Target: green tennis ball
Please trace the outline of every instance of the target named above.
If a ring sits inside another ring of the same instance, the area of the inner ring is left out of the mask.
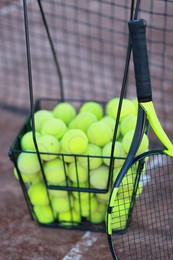
[[[56,118],[60,119],[65,122],[66,126],[67,125],[71,122],[70,121],[74,119],[76,115],[76,110],[71,104],[66,102],[61,102],[63,103],[60,103],[55,106],[53,110],[53,114]]]
[[[122,144],[124,149],[126,152],[127,153],[128,153],[131,145],[134,134],[134,130],[132,130],[128,132],[123,138]],[[144,134],[140,145],[136,154],[137,155],[141,154],[142,153],[147,151],[149,146],[149,140],[147,135],[145,134]]]
[[[127,155],[123,148],[122,144],[121,143],[117,141],[115,144],[114,149],[114,156],[115,158],[114,163],[114,167],[119,167],[123,165],[124,163],[124,161]],[[109,166],[110,165],[110,161],[112,146],[112,142],[111,142],[107,144],[103,147],[102,154],[104,163]],[[107,158],[108,157],[110,158]]]
[[[28,194],[31,202],[34,206],[42,206],[47,205],[49,204],[49,200],[45,184],[43,182],[39,182],[37,183],[36,183],[30,186],[28,190]]]
[[[72,195],[77,199],[85,199],[89,198],[90,195],[90,197],[94,196],[94,193],[81,191],[81,190],[85,190],[83,189],[88,188],[88,183],[86,182],[81,183],[77,184],[79,183],[72,183],[72,187],[76,187],[79,188],[80,191],[72,191]]]
[[[62,142],[60,142],[60,152],[63,159],[66,163],[70,163],[75,161],[75,157],[69,152],[65,151],[62,145]]]
[[[131,100],[124,98],[122,104],[121,112],[120,117],[120,123],[126,116],[131,115],[136,115],[136,109],[134,105]],[[119,105],[119,102],[120,98],[113,98],[107,103],[106,108],[106,114],[114,119],[116,119]]]
[[[18,168],[20,172],[26,175],[29,175],[36,174],[40,171],[41,167],[40,169],[40,164],[38,158],[38,156],[36,154],[32,153],[31,154],[28,150],[28,152],[23,152],[19,154],[17,161]]]
[[[71,196],[67,196],[69,197],[61,197],[59,198],[53,197],[51,203],[52,201],[52,206],[55,212],[59,213],[64,212],[70,211],[73,208],[74,204],[74,198]]]
[[[81,221],[81,217],[79,213],[72,209],[71,211],[63,212],[58,214],[58,219],[61,224],[62,225],[66,227],[69,227],[78,225]]]
[[[132,115],[125,117],[121,123],[120,128],[121,133],[123,136],[127,133],[132,130],[135,130],[137,120],[137,116],[133,115]]]
[[[96,169],[90,171],[90,182],[93,187],[99,189],[106,189],[108,184],[109,171],[109,167],[105,165],[103,165],[101,166]]]
[[[36,132],[40,132],[43,125],[47,120],[54,117],[51,111],[45,110],[39,110],[34,113],[34,118],[35,130]],[[30,121],[32,127],[32,122],[30,119]]]
[[[32,184],[42,180],[42,177],[39,171],[38,173],[29,175],[26,175],[22,173],[20,173],[22,178],[23,182],[28,184]],[[18,181],[19,179],[18,173],[16,168],[14,167],[13,171],[15,176]]]
[[[43,126],[41,130],[41,134],[44,135],[50,135],[54,137],[59,140],[60,139],[61,139],[63,135],[64,135],[67,130],[67,127],[65,123],[61,119],[53,118],[48,120],[43,124]]]
[[[106,124],[103,122],[97,122],[93,124],[88,128],[87,134],[89,142],[90,143],[97,145],[101,147],[102,147],[111,141],[113,137],[111,127]]]
[[[98,121],[99,120],[103,117],[103,110],[102,106],[99,103],[91,101],[89,102],[87,102],[83,104],[80,108],[79,113],[88,112],[89,112],[95,115]]]
[[[74,209],[83,217],[87,217],[92,213],[90,212],[94,212],[97,208],[98,206],[98,202],[94,195],[93,197],[87,198],[82,199],[81,201],[77,199],[75,200],[74,205]]]
[[[106,205],[99,203],[97,209],[95,211],[91,212],[91,213],[87,218],[91,223],[98,224],[104,221],[106,212]]]
[[[31,150],[35,151],[36,150],[35,147],[33,139],[33,133],[34,132],[30,131],[26,133],[25,133],[21,139],[21,144],[20,142],[22,150]],[[38,140],[41,135],[40,133],[36,132],[35,131],[36,141],[38,141]]]
[[[100,122],[104,122],[106,124],[111,127],[112,133],[112,137],[114,135],[115,125],[115,121],[112,117],[108,116],[104,116],[100,121]],[[118,127],[116,138],[118,138],[120,134],[120,127]]]
[[[78,161],[81,166],[87,169],[94,169],[98,168],[102,163],[102,150],[99,146],[92,144],[88,144],[87,150],[83,153],[83,155],[78,157]]]
[[[136,115],[137,115],[138,109],[138,100],[139,99],[135,98],[131,100],[135,107],[136,111]]]
[[[33,209],[37,219],[39,223],[47,224],[50,223],[54,222],[55,218],[51,208],[49,205],[45,205],[43,206],[34,206]]]
[[[95,121],[96,123],[97,119],[95,115],[89,112],[85,112],[78,114],[75,119],[74,119],[70,122],[69,127],[71,129],[79,129],[86,133],[87,133],[87,131],[90,125],[92,125]]]
[[[86,150],[88,145],[88,141],[87,137],[85,133],[78,129],[71,129],[67,131],[63,137],[61,142],[62,148],[65,151],[67,151],[67,153],[76,154],[83,154]]]
[[[55,159],[45,162],[44,167],[44,171],[46,178],[47,182],[51,185],[58,185],[60,183],[64,182],[66,179],[67,174],[68,170],[68,168],[66,164],[60,159],[59,158],[55,158]]]
[[[38,149],[40,153],[40,156],[42,160],[47,161],[51,160],[57,157],[57,153],[59,153],[60,149],[60,145],[58,140],[54,137],[50,135],[43,135],[45,136],[41,136],[38,141]],[[51,154],[52,153],[54,154]]]
[[[109,201],[110,193],[110,189],[108,192],[104,193],[96,193],[96,197],[100,203],[107,203]]]
[[[70,165],[69,163],[68,172],[68,176],[71,181],[75,183],[82,183],[87,181],[88,179],[88,174],[87,170],[80,165],[81,164],[72,163]]]

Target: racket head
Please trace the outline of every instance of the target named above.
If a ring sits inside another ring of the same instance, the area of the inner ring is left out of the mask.
[[[173,245],[173,234],[172,230],[173,224],[173,158],[167,155],[162,151],[149,151],[137,157],[122,180],[120,186],[117,190],[116,195],[112,200],[112,205],[111,210],[109,207],[109,223],[111,232],[108,237],[112,247],[112,251],[114,259],[131,259],[135,260],[142,259],[172,259]]]

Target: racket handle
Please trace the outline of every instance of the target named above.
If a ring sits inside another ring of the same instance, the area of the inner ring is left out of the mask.
[[[142,19],[138,20],[132,20],[128,23],[131,40],[132,46],[133,56],[136,84],[138,101],[141,102],[147,102],[152,101],[152,95],[150,78],[150,74],[148,61],[148,57],[146,39],[146,21]]]

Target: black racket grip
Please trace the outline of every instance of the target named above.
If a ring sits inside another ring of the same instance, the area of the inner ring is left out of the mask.
[[[129,30],[131,39],[133,56],[135,74],[137,93],[138,101],[141,102],[147,102],[152,101],[152,94],[151,87],[150,74],[148,61],[148,57],[146,39],[146,21],[142,19],[138,20],[132,20],[128,22]]]

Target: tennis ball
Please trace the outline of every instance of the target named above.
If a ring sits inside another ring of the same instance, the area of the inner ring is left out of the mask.
[[[74,204],[74,208],[82,217],[86,217],[90,216],[91,212],[93,212],[97,209],[98,205],[97,198],[96,200],[95,196],[93,196],[91,197],[82,199],[81,201],[77,199],[75,200]]]
[[[62,146],[62,142],[60,142],[60,151],[62,158],[66,163],[70,163],[75,161],[75,157],[70,153],[64,150],[64,148]]]
[[[64,150],[68,152],[68,153],[75,154],[81,154],[85,152],[87,148],[88,144],[88,140],[86,134],[80,130],[78,129],[69,129],[64,135],[61,142],[62,148]]]
[[[76,115],[76,110],[70,103],[64,102],[62,102],[58,104],[54,107],[53,112],[54,117],[55,117],[64,121],[64,122],[67,126],[70,122],[70,121],[74,119]]]
[[[51,208],[49,205],[45,205],[43,206],[34,206],[33,209],[36,217],[39,223],[47,224],[50,223],[54,222],[55,218]]]
[[[43,125],[41,130],[41,134],[44,135],[50,135],[54,137],[59,140],[60,139],[61,139],[63,135],[64,135],[67,130],[67,127],[65,123],[61,119],[54,118],[47,120]]]
[[[60,159],[59,158],[55,158],[55,159],[45,162],[44,167],[44,171],[46,178],[47,182],[51,185],[58,185],[60,183],[64,182],[66,179],[67,171],[68,173],[68,168],[66,164]]]
[[[72,209],[74,205],[74,198],[71,196],[67,196],[69,197],[61,197],[59,198],[53,197],[51,201],[52,202],[52,206],[55,212],[59,213],[68,211],[72,210]]]
[[[60,149],[60,145],[58,140],[54,137],[50,135],[43,135],[45,136],[41,136],[38,141],[38,149],[40,153],[40,156],[42,160],[47,161],[51,160],[57,157],[57,154],[55,153],[59,153]],[[52,153],[54,154],[51,154]]]
[[[129,131],[123,138],[122,145],[124,149],[126,152],[127,153],[128,153],[131,145],[134,134],[135,131],[133,130]],[[148,150],[149,142],[148,138],[146,134],[144,134],[140,145],[136,154],[137,155],[141,154],[142,153],[147,151]]]
[[[138,100],[139,99],[135,98],[131,100],[134,105],[136,110],[136,115],[138,111]]]
[[[102,107],[99,103],[92,101],[88,102],[87,102],[83,104],[80,108],[79,113],[88,112],[89,112],[95,115],[98,121],[99,120],[103,117],[103,109]]]
[[[37,183],[36,183],[30,186],[28,190],[28,194],[31,202],[34,206],[42,206],[47,205],[49,204],[49,200],[45,184],[43,182],[39,182]]]
[[[42,127],[46,120],[47,120],[54,117],[51,111],[45,110],[39,110],[35,112],[34,115],[35,130],[36,132],[40,132]],[[30,118],[31,127],[32,126],[32,122]]]
[[[20,172],[26,175],[28,175],[37,174],[40,170],[40,164],[38,159],[37,154],[31,153],[28,151],[27,152],[23,152],[19,154],[17,161],[18,168]]]
[[[127,155],[123,148],[122,144],[121,143],[117,141],[115,144],[114,149],[114,158],[115,156],[114,163],[114,167],[119,167],[123,165],[124,163],[124,159],[125,159]],[[112,147],[112,142],[110,142],[104,146],[102,152],[103,160],[105,164],[109,166],[110,164],[111,151]],[[108,157],[110,158],[105,158]]]
[[[39,173],[28,175],[26,175],[22,173],[21,174],[22,179],[24,183],[30,184],[35,183],[41,180],[40,172],[37,172]],[[15,176],[18,181],[19,179],[18,173],[16,168],[14,167],[13,171]]]
[[[106,124],[111,127],[112,133],[112,137],[114,135],[115,123],[115,121],[112,117],[108,116],[104,116],[100,121],[100,122],[104,122]],[[118,127],[116,138],[118,138],[120,134],[120,127]]]
[[[136,115],[136,110],[134,105],[131,100],[124,98],[122,104],[121,112],[120,117],[120,123],[126,116],[131,115]],[[119,105],[120,98],[113,98],[107,103],[106,108],[106,114],[114,119],[116,119]]]
[[[72,209],[71,211],[70,211],[59,213],[58,218],[59,221],[63,226],[68,227],[74,226],[78,225],[81,221],[81,217],[79,213]]]
[[[74,163],[69,164],[68,171],[68,176],[71,181],[77,183],[79,182],[80,183],[86,182],[88,179],[88,174],[87,170],[77,163],[74,162]]]
[[[95,169],[99,167],[102,163],[102,150],[99,146],[92,144],[88,144],[87,150],[80,156],[78,157],[78,161],[81,166],[88,170],[89,169]]]
[[[87,133],[87,131],[90,125],[97,121],[97,119],[95,115],[89,112],[84,112],[80,114],[79,114],[70,122],[69,127],[71,129],[79,129],[86,133]]]
[[[79,183],[72,183],[72,187],[79,188],[80,191],[76,191],[72,191],[72,195],[77,199],[81,199],[88,198],[94,196],[94,193],[92,192],[88,192],[82,191],[80,190],[85,190],[83,189],[88,188],[88,183],[86,182],[81,183],[77,184]]]
[[[68,196],[68,192],[65,190],[55,190],[49,189],[49,194],[53,197],[59,198],[63,197],[67,197]],[[62,186],[65,186],[65,182],[64,185]]]
[[[34,132],[30,131],[26,133],[22,136],[21,140],[21,144],[20,142],[22,150],[31,150],[35,151],[36,150],[35,147],[33,139],[33,133]],[[36,141],[38,141],[38,140],[41,135],[40,133],[36,132],[35,131]]]
[[[99,146],[102,147],[111,141],[113,137],[111,127],[106,124],[103,122],[95,122],[97,123],[93,123],[88,129],[87,134],[89,142],[91,143]]]
[[[107,203],[109,201],[110,193],[110,189],[108,192],[104,193],[96,193],[96,197],[100,203]]]
[[[90,171],[90,182],[93,187],[99,189],[106,189],[108,184],[109,171],[109,167],[105,165],[103,165],[101,166],[96,169]]]
[[[120,128],[121,133],[123,136],[127,133],[132,130],[135,130],[137,120],[137,116],[133,115],[132,115],[125,117],[121,123]]]
[[[106,205],[99,203],[97,209],[95,211],[91,212],[91,213],[87,218],[91,223],[98,224],[104,221],[106,212]]]

